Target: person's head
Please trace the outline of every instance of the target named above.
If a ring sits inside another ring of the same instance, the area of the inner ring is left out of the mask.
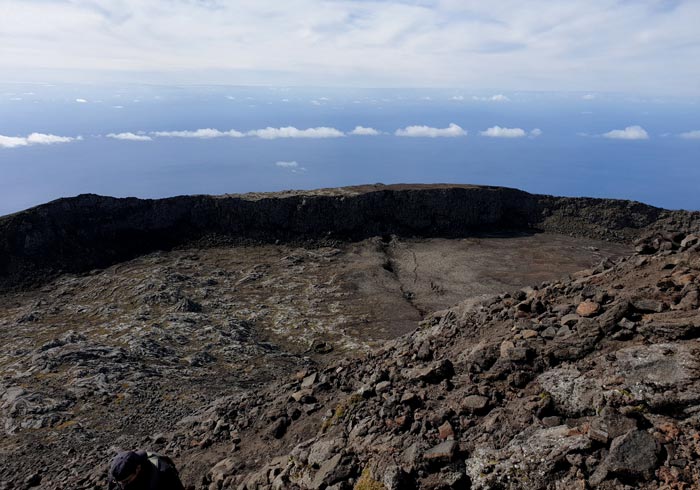
[[[112,461],[110,469],[110,476],[120,488],[125,488],[137,478],[142,468],[142,458],[135,451],[126,451],[118,454]]]

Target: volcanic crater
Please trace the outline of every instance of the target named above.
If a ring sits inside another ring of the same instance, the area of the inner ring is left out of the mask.
[[[188,487],[212,489],[310,488],[318,489],[577,488],[698,488],[700,392],[698,286],[700,213],[664,210],[628,201],[540,196],[502,187],[447,185],[378,185],[264,194],[179,197],[161,200],[120,199],[89,195],[62,199],[0,219],[0,416],[5,434],[0,445],[0,488],[97,488],[106,484],[106,465],[117,449],[141,447],[171,455]]]

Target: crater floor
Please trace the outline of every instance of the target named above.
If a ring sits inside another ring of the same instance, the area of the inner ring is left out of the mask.
[[[187,249],[156,253],[84,275],[65,275],[35,291],[0,294],[0,428],[7,434],[0,446],[0,456],[8,462],[11,454],[27,451],[18,461],[39,460],[49,473],[64,468],[69,457],[101,457],[113,446],[130,447],[143,443],[143,437],[170,431],[174,424],[202,404],[237,390],[249,390],[313,363],[322,363],[366,349],[413,330],[424,315],[463,301],[548,281],[595,265],[605,258],[628,254],[628,246],[551,234],[486,235],[460,239],[409,239],[393,237],[375,238],[331,248],[302,248],[284,245]]]

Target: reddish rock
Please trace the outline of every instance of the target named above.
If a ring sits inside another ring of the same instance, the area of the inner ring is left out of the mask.
[[[446,422],[439,427],[439,437],[444,440],[447,439],[453,440],[455,435],[452,427],[450,423],[446,421]]]
[[[695,275],[691,274],[683,274],[679,276],[675,276],[673,279],[674,283],[680,286],[685,286],[688,284],[692,283],[695,279]]]
[[[394,424],[399,428],[403,429],[407,428],[410,423],[410,419],[409,417],[405,415],[401,415],[401,416],[395,418],[394,420]]]
[[[576,310],[577,314],[582,317],[590,317],[594,316],[600,312],[601,308],[600,304],[592,301],[587,300],[579,304]]]
[[[669,422],[665,422],[656,427],[658,432],[655,434],[658,441],[663,444],[666,444],[671,442],[677,438],[681,432],[677,425],[673,423]]]

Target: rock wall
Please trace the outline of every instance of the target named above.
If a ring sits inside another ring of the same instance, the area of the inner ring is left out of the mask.
[[[214,236],[241,241],[259,242],[325,240],[355,240],[381,235],[460,237],[486,230],[535,229],[623,241],[633,238],[638,230],[649,226],[661,219],[677,215],[689,222],[699,223],[698,213],[668,212],[642,204],[627,201],[563,198],[535,195],[509,188],[457,185],[376,185],[315,191],[223,196],[184,196],[157,200],[125,199],[88,195],[61,199],[14,214],[0,218],[0,289],[29,285],[61,272],[80,272],[102,267],[152,251],[171,248]]]

